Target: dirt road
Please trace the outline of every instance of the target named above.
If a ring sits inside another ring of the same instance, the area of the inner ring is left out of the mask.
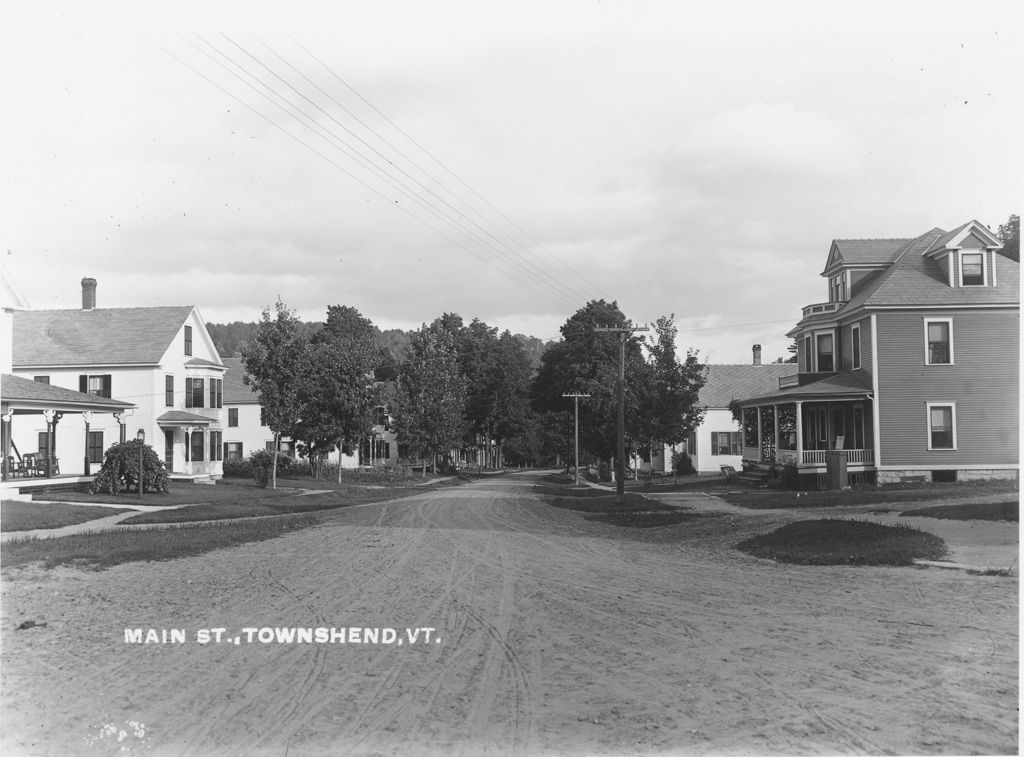
[[[5,570],[2,591],[3,754],[63,755],[119,752],[184,755],[482,755],[864,753],[926,754],[1017,753],[1018,683],[1017,579],[931,569],[797,567],[760,561],[730,549],[740,538],[771,527],[771,516],[713,512],[673,527],[638,530],[603,524],[576,512],[550,508],[531,494],[532,476],[514,475],[389,503],[330,512],[321,526],[274,540],[173,562],[128,564],[101,572],[25,569]],[[260,642],[262,628],[393,628],[403,643],[337,643]],[[186,643],[125,643],[125,629],[185,629]],[[227,628],[223,643],[198,644],[199,629]],[[45,625],[15,631],[26,620]]]

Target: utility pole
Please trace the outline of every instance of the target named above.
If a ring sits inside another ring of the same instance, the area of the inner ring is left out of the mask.
[[[578,438],[579,434],[578,405],[579,398],[590,398],[591,394],[570,393],[563,393],[562,396],[567,398],[570,397],[574,398],[575,412],[575,481],[574,486],[579,487],[579,443]]]
[[[619,337],[619,353],[620,361],[617,385],[617,449],[616,482],[617,499],[620,503],[624,497],[624,485],[625,471],[624,458],[625,454],[624,435],[624,361],[625,345],[630,336],[635,332],[641,331],[645,332],[650,330],[647,326],[637,327],[630,325],[623,327],[596,327],[594,331],[616,333]]]

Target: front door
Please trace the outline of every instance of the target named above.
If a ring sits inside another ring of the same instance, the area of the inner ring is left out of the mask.
[[[174,434],[173,429],[164,429],[165,441],[165,446],[164,457],[165,467],[168,473],[173,472],[173,458]]]

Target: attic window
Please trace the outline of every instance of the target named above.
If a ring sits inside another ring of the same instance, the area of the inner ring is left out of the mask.
[[[970,253],[964,252],[960,254],[961,266],[961,282],[963,286],[984,286],[985,282],[984,267],[984,257],[983,253]]]
[[[192,327],[187,325],[184,328],[184,350],[186,356],[192,356]]]
[[[847,272],[844,271],[831,277],[830,284],[830,302],[846,302],[849,298],[849,294]]]

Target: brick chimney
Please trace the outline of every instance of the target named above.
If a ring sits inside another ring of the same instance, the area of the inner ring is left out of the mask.
[[[753,353],[753,365],[757,366],[761,365],[761,344],[754,344],[752,349]]]
[[[95,309],[96,305],[96,294],[97,280],[87,277],[81,280],[82,292],[82,309],[87,311]]]

